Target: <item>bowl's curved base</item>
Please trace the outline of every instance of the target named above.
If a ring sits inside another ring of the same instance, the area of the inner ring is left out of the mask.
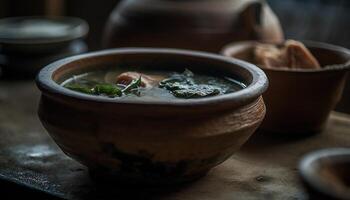
[[[169,177],[165,177],[143,176],[135,176],[127,175],[122,172],[105,170],[101,169],[93,169],[89,168],[89,172],[91,179],[100,184],[126,185],[142,185],[146,186],[163,185],[173,185],[184,184],[195,181],[199,179],[207,174],[209,170],[202,172],[190,175],[175,176]]]

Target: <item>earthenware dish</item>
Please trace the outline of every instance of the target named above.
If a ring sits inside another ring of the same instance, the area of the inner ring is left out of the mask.
[[[34,16],[29,16],[27,17],[15,17],[0,19],[0,66],[4,76],[17,79],[20,78],[34,78],[42,67],[56,60],[70,56],[79,54],[87,51],[87,45],[82,39],[87,35],[89,28],[87,23],[82,19],[70,17],[56,17]]]
[[[335,148],[333,149],[326,149],[313,152],[305,156],[301,161],[299,167],[301,177],[309,193],[310,199],[325,200],[350,200],[350,148]]]
[[[264,95],[267,111],[265,119],[261,126],[263,129],[274,132],[292,133],[293,134],[318,132],[324,129],[330,113],[341,99],[346,78],[350,67],[350,63],[346,64],[350,59],[350,50],[341,47],[317,42],[303,42],[320,63],[323,68],[318,70],[277,68],[271,69],[262,68],[269,78],[270,86]],[[241,59],[250,62],[253,60],[253,50],[257,42],[253,41],[233,43],[225,47],[222,52],[225,56]]]
[[[242,146],[258,127],[265,115],[265,108],[261,94],[266,90],[268,83],[267,79],[263,71],[251,64],[217,55],[183,50],[161,49],[128,48],[101,51],[72,57],[58,61],[44,68],[37,77],[37,84],[42,93],[38,112],[41,122],[55,141],[65,153],[88,167],[94,178],[124,180],[130,183],[174,183],[191,180],[201,176],[213,167],[219,164],[228,158]],[[248,87],[237,92],[208,98],[169,101],[159,100],[131,100],[113,99],[74,92],[63,87],[58,84],[68,77],[95,69],[100,69],[107,66],[134,66],[151,69],[174,70],[183,70],[185,66],[195,72],[215,74],[223,74],[233,76],[245,83]]]
[[[69,17],[57,17],[35,16],[30,16],[26,17],[13,17],[0,19],[0,53],[15,53],[36,54],[40,53],[42,54],[55,53],[67,49],[71,42],[84,37],[87,35],[89,28],[88,23],[79,18]]]

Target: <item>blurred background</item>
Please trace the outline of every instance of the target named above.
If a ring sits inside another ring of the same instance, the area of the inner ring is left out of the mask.
[[[346,0],[267,0],[268,2],[279,18],[287,38],[316,40],[336,44],[350,48],[350,41],[348,37],[350,34],[349,24],[350,16],[350,1]],[[114,7],[118,4],[119,0],[88,1],[82,0],[32,0],[28,1],[18,0],[0,0],[0,18],[15,16],[42,15],[66,15],[79,17],[86,20],[90,26],[90,32],[87,41],[90,50],[95,50],[101,48],[101,40],[103,31],[107,20]]]

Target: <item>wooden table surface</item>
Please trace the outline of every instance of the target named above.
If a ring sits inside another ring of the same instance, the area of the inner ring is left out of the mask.
[[[212,170],[203,178],[195,182],[179,186],[153,188],[97,185],[90,180],[87,169],[83,166],[64,155],[49,137],[37,118],[37,107],[39,100],[39,92],[32,81],[16,81],[0,80],[0,192],[6,192],[12,191],[11,195],[15,197],[17,193],[27,194],[38,199],[62,198],[67,199],[144,199],[199,200],[214,199],[219,200],[230,199],[244,200],[257,199],[266,199],[270,200],[277,199],[308,199],[299,181],[297,165],[300,158],[305,154],[313,150],[330,147],[350,147],[350,117],[344,114],[332,113],[326,130],[320,134],[304,137],[293,137],[285,135],[272,135],[258,131],[241,150],[225,162]]]

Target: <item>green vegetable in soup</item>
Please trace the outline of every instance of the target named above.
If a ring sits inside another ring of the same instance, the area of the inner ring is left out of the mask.
[[[128,94],[132,92],[134,90],[140,87],[141,85],[141,75],[137,80],[133,80],[129,85],[125,87],[122,91],[124,94]]]
[[[86,86],[75,83],[69,83],[63,86],[65,87],[65,88],[79,92],[81,92],[87,94],[94,94],[94,89],[92,88],[90,88]]]
[[[141,77],[138,78],[140,79],[134,80],[128,85],[121,89],[121,87],[115,84],[107,83],[99,83],[94,81],[90,81],[83,79],[78,83],[68,83],[63,86],[69,89],[87,94],[104,95],[110,97],[119,97],[123,95],[124,94],[126,95],[132,93],[136,95],[139,95],[137,90],[141,85]]]
[[[94,93],[98,95],[106,95],[112,97],[118,97],[122,96],[122,90],[118,87],[116,85],[104,83],[102,84],[97,84],[94,88]]]
[[[117,85],[102,83],[104,84],[97,84],[94,86],[93,87],[81,84],[75,83],[69,83],[63,86],[65,87],[65,88],[79,92],[87,94],[104,95],[111,97],[117,97],[122,96],[122,92],[120,88],[116,86]]]
[[[197,83],[201,81],[194,79],[194,75],[190,70],[186,69],[182,74],[175,73],[170,77],[161,81],[159,84],[159,88],[164,88],[170,91],[175,97],[180,98],[197,98],[211,96],[220,95],[218,94],[224,93],[223,89],[214,85]]]

